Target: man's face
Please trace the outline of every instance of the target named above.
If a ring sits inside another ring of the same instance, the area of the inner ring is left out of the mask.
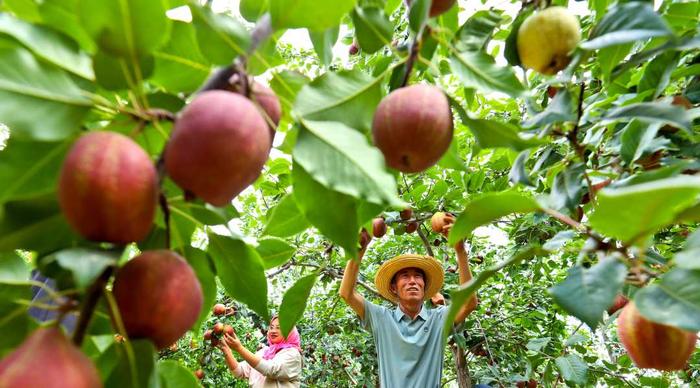
[[[392,283],[391,289],[398,297],[401,302],[419,302],[423,300],[425,283],[423,272],[415,268],[406,268],[397,272]]]

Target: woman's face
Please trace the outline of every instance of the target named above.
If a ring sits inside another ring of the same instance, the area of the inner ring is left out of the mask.
[[[282,342],[284,339],[281,332],[279,325],[279,322],[277,318],[274,318],[270,323],[268,330],[268,337],[271,344],[276,344]]]

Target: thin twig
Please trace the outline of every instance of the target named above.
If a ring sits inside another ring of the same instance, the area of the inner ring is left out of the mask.
[[[79,319],[77,323],[73,338],[73,342],[76,346],[80,347],[86,333],[89,323],[99,300],[107,283],[114,271],[115,267],[109,265],[93,283],[90,287],[81,308]]]

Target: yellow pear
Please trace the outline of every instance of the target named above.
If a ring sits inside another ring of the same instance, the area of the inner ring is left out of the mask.
[[[552,75],[565,68],[571,61],[570,55],[581,39],[581,31],[578,19],[563,7],[555,6],[535,13],[526,19],[519,28],[517,39],[518,52],[522,65],[545,75]]]

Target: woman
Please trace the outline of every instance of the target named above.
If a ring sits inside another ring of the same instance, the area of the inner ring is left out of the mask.
[[[265,388],[269,387],[282,388],[300,387],[300,383],[302,364],[302,359],[299,334],[296,328],[292,329],[287,338],[283,338],[279,325],[278,317],[273,317],[270,323],[267,334],[268,346],[261,349],[254,354],[243,346],[235,333],[231,335],[225,334],[218,347],[223,351],[228,366],[233,375],[239,378],[248,378],[250,387],[257,388]],[[245,361],[239,363],[233,356],[232,350],[238,353]]]

